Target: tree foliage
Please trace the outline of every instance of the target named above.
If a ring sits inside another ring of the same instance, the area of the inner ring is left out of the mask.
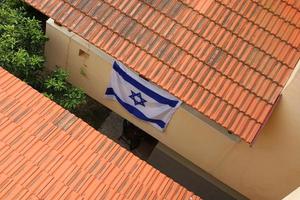
[[[47,39],[41,27],[40,21],[34,18],[31,13],[28,12],[25,4],[19,0],[0,0],[0,66],[4,66],[6,70],[23,80],[53,100],[67,109],[73,109],[85,101],[85,94],[79,89],[74,87],[67,82],[68,74],[64,71],[60,69],[45,75],[44,68],[44,62],[45,62],[43,49]]]
[[[34,86],[36,85],[38,80],[36,78],[43,69],[44,61],[43,54],[43,50],[46,39],[41,29],[39,21],[33,18],[26,17],[26,11],[23,9],[14,9],[10,7],[13,1],[11,0],[6,3],[1,4],[0,11],[0,65],[4,67],[9,71],[18,77],[22,79],[30,84]],[[18,4],[14,4],[15,6]]]
[[[44,94],[51,99],[56,101],[57,103],[70,110],[74,110],[78,105],[84,102],[85,102],[85,94],[79,89],[75,87],[74,87],[66,81],[68,77],[68,73],[60,68],[58,68],[58,69],[52,72],[45,80],[44,85],[43,83]]]

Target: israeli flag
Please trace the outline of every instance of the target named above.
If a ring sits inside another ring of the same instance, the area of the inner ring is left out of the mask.
[[[120,63],[118,62],[114,62],[111,77],[110,83],[105,93],[106,97],[112,98],[119,102],[126,110],[136,117],[149,123],[160,130],[163,131],[166,127],[172,116],[176,110],[181,104],[181,101],[176,98],[167,92],[153,85],[132,72]]]

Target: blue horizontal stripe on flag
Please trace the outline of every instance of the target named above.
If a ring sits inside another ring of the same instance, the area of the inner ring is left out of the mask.
[[[169,105],[171,107],[176,107],[176,106],[179,102],[180,101],[172,100],[171,100],[160,95],[148,88],[143,85],[134,79],[121,69],[117,62],[114,62],[113,65],[113,69],[125,80],[138,89],[147,95],[155,100],[160,103]]]
[[[132,106],[121,100],[118,96],[114,91],[113,88],[107,88],[106,92],[104,93],[107,95],[111,95],[115,96],[118,102],[129,112],[138,118],[142,119],[142,120],[157,124],[157,125],[163,129],[164,127],[165,129],[166,124],[165,122],[161,120],[153,119],[149,118],[143,114],[143,113],[133,106]]]

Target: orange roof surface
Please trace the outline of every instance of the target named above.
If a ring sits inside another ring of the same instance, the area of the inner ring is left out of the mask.
[[[184,101],[184,102],[251,144],[265,122],[282,90],[296,65],[299,59],[300,35],[300,0],[294,0],[100,0],[24,0],[29,4],[52,18],[58,23],[66,27],[105,52]]]
[[[14,200],[29,199],[47,199],[51,200],[68,199],[72,200],[85,199],[142,199],[177,199],[196,200],[201,198],[196,196],[151,166],[100,133],[83,121],[64,109],[6,71],[0,68],[0,199],[10,199]]]

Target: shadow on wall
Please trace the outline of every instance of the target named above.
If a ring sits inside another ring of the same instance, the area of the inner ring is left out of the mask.
[[[247,198],[235,191],[234,192],[231,188],[228,190],[232,190],[232,192],[236,193],[235,198],[222,190],[215,185],[186,167],[181,164],[163,151],[161,150],[160,143],[157,148],[153,151],[148,161],[151,165],[158,169],[163,173],[170,177],[191,191],[193,191],[196,195],[200,196],[204,199],[211,200],[248,200]],[[161,147],[164,148],[166,147]]]

